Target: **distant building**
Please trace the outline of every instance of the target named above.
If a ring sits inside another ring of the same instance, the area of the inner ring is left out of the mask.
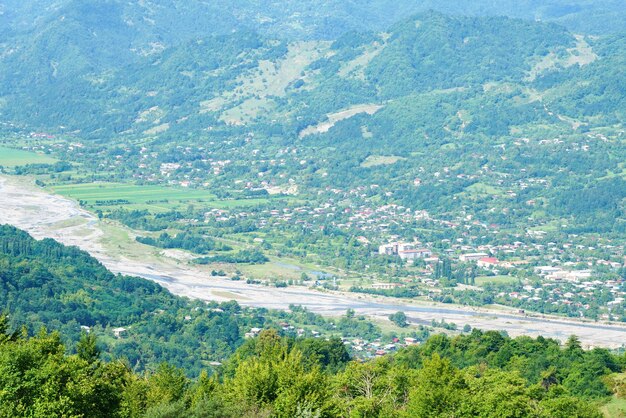
[[[477,261],[483,258],[485,258],[489,256],[488,254],[481,252],[477,253],[473,253],[463,254],[459,256],[459,260],[464,262],[473,261]]]
[[[245,338],[253,338],[259,335],[259,333],[263,330],[260,328],[251,328],[249,332],[244,335]]]
[[[420,343],[416,340],[416,339],[408,337],[404,339],[406,345],[416,345]]]
[[[382,255],[396,255],[398,252],[398,243],[389,243],[391,244],[386,244],[379,246],[379,254]]]
[[[427,258],[431,256],[432,252],[427,249],[422,248],[420,249],[407,249],[402,251],[398,251],[399,257],[403,260],[413,260],[421,258]]]
[[[534,269],[535,272],[543,276],[556,273],[563,271],[563,269],[559,267],[545,266],[539,266]]]
[[[588,279],[592,276],[592,270],[581,270],[571,271],[561,270],[548,274],[545,276],[547,280],[558,281],[577,282],[582,281]]]
[[[480,267],[487,268],[492,268],[498,265],[500,263],[499,262],[496,258],[492,257],[483,257],[477,261],[477,265]]]
[[[392,243],[386,244],[379,246],[379,255],[395,255],[399,256],[403,260],[414,260],[420,258],[427,258],[432,256],[432,252],[428,249],[424,248],[418,248],[419,242],[409,243],[405,243],[396,242]]]
[[[127,329],[122,327],[117,327],[119,328],[115,328],[112,330],[115,337],[117,338],[121,338],[127,331]]]

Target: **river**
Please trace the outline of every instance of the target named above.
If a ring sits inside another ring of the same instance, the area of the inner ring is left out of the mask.
[[[131,250],[117,251],[121,246],[112,245],[111,230],[132,236],[131,232],[120,226],[105,225],[92,214],[80,208],[74,201],[50,193],[33,185],[23,178],[0,175],[0,223],[13,225],[28,232],[36,238],[53,238],[65,244],[78,246],[98,259],[113,272],[143,277],[159,283],[175,294],[205,300],[236,300],[242,305],[275,309],[288,309],[289,305],[302,305],[314,312],[330,316],[339,316],[349,309],[373,318],[383,318],[397,311],[405,312],[410,322],[417,324],[430,324],[433,320],[454,323],[461,327],[467,324],[475,328],[507,331],[512,336],[523,335],[552,337],[563,340],[573,334],[577,335],[585,346],[623,347],[626,342],[626,327],[619,324],[592,323],[555,317],[517,315],[508,310],[502,311],[429,303],[417,303],[395,299],[337,292],[323,292],[301,287],[276,288],[262,285],[249,285],[244,282],[212,277],[201,269],[175,259],[156,257],[129,239],[127,245],[137,245]]]

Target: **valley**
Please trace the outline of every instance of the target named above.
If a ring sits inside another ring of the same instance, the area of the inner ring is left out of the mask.
[[[234,0],[0,0],[0,417],[163,418],[292,418],[379,417],[618,418],[626,416],[626,12],[623,0],[522,0],[515,2],[439,0]]]
[[[74,245],[90,253],[113,272],[142,277],[155,281],[177,295],[190,297],[195,299],[223,301],[234,300],[245,306],[279,309],[286,309],[291,305],[301,305],[313,312],[336,318],[349,309],[376,319],[381,319],[396,311],[404,311],[412,324],[429,324],[434,320],[469,325],[475,328],[506,330],[510,335],[540,335],[565,340],[569,335],[576,334],[586,346],[621,347],[626,333],[626,326],[576,321],[540,315],[519,315],[515,310],[475,308],[394,299],[385,297],[359,296],[345,292],[312,290],[307,287],[299,286],[282,289],[213,277],[208,270],[191,265],[178,257],[153,250],[132,240],[132,231],[114,222],[102,222],[94,215],[78,207],[76,202],[43,191],[19,178],[2,176],[0,180],[0,223],[10,224],[25,230],[37,238],[53,238],[67,245]]]

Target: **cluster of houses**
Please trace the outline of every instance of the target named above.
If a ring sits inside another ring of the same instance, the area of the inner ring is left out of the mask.
[[[342,339],[347,348],[358,358],[370,358],[383,356],[394,352],[401,348],[420,344],[417,339],[409,337],[402,338],[394,337],[390,343],[384,343],[379,340],[373,341],[369,341],[361,339]]]
[[[241,210],[207,209],[204,221],[253,220],[259,228],[276,229],[296,225],[312,229],[324,229],[329,225],[351,233],[361,245],[391,241],[378,247],[378,254],[398,257],[409,264],[423,259],[427,264],[438,259],[431,251],[436,248],[441,257],[475,265],[498,274],[504,269],[523,269],[542,278],[547,282],[581,284],[595,282],[599,266],[615,271],[624,266],[624,246],[614,242],[614,248],[603,248],[597,243],[584,242],[583,238],[572,237],[569,242],[546,242],[549,234],[529,220],[528,230],[513,234],[503,233],[498,225],[487,223],[467,214],[447,219],[436,219],[426,211],[395,204],[378,205],[371,197],[391,194],[383,186],[369,184],[346,189],[329,186],[316,190],[318,198],[297,208],[276,202],[273,207],[262,210]],[[227,173],[231,165],[236,165],[237,159],[224,154],[224,148],[215,151],[210,144],[205,147],[176,147],[180,155],[201,154],[202,158],[193,164],[188,161],[168,162],[155,149],[143,148],[132,156],[137,163],[136,178],[145,180],[191,187],[207,183],[208,176]],[[298,167],[307,166],[310,161],[299,156],[297,148],[286,148],[263,158],[264,150],[253,150],[258,159],[250,162],[254,174],[232,180],[233,189],[266,190],[279,186],[292,187],[295,175],[291,163]],[[450,240],[442,240],[441,246],[429,243],[405,242],[391,231],[414,228],[416,223],[432,225],[434,229],[447,229]],[[512,190],[508,194],[531,187],[545,187],[546,179],[525,177],[508,185]],[[87,154],[89,150],[81,144],[58,143],[53,146],[61,155],[73,152]],[[127,155],[110,156],[102,154],[99,162],[113,169],[123,163],[128,165]],[[444,167],[436,176],[442,181],[449,176],[464,176]],[[394,283],[374,283],[373,288],[390,289],[401,285]],[[426,173],[422,173],[413,183],[418,186],[428,181]],[[479,174],[496,175],[485,167]],[[573,260],[578,265],[570,267],[566,265],[567,260]],[[537,203],[531,199],[525,203],[531,207]],[[235,143],[223,146],[237,148]],[[537,296],[529,293],[529,299]],[[350,201],[349,205],[339,203]]]
[[[394,337],[386,342],[379,339],[372,341],[359,338],[347,338],[343,337],[342,341],[348,350],[357,358],[363,359],[386,355],[404,347],[419,345],[420,343],[418,339],[411,337],[401,337],[403,338]],[[324,335],[318,331],[313,330],[297,329],[287,323],[282,323],[278,325],[285,333],[294,334],[298,337],[303,337],[324,338]],[[255,338],[262,332],[263,328],[252,328],[245,334],[245,338]]]
[[[283,331],[290,334],[295,334],[297,337],[310,336],[314,338],[319,338],[323,335],[319,331],[313,330],[308,331],[302,328],[297,329],[291,324],[285,322],[278,324]],[[247,339],[257,337],[263,329],[261,328],[252,328],[243,336]]]
[[[547,303],[556,306],[566,306],[575,308],[583,318],[587,316],[586,312],[595,304],[602,312],[597,319],[608,320],[615,319],[611,314],[619,316],[624,313],[624,303],[626,299],[626,292],[624,288],[625,281],[623,279],[602,281],[598,280],[589,280],[578,282],[565,281],[545,282],[539,287],[528,285],[523,286],[522,290],[507,293],[503,291],[495,296],[502,297],[523,301]],[[598,299],[599,295],[606,299],[606,307],[598,306]]]

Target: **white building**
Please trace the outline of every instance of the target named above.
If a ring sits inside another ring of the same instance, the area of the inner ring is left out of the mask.
[[[477,252],[479,253],[471,253],[463,254],[459,256],[459,260],[464,262],[471,261],[477,261],[483,258],[487,258],[489,256],[487,253],[481,252]]]
[[[413,260],[421,258],[428,258],[433,254],[430,250],[423,248],[419,249],[409,249],[402,251],[398,252],[399,257],[403,260]]]

